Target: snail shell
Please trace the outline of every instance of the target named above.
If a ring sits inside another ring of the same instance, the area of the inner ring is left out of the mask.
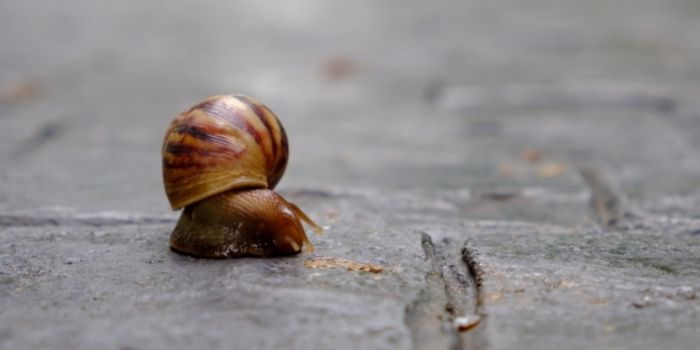
[[[269,256],[299,253],[303,246],[310,251],[314,249],[306,236],[300,221],[307,222],[317,233],[322,230],[297,207],[272,190],[280,180],[286,167],[289,152],[286,133],[274,113],[261,103],[249,97],[238,95],[227,95],[208,98],[176,117],[166,132],[162,150],[164,188],[173,210],[185,208],[171,236],[171,248],[177,252],[204,257]]]

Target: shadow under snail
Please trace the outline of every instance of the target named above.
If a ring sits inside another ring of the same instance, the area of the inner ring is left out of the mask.
[[[242,95],[226,95],[210,97],[177,116],[167,130],[162,148],[164,185],[166,194],[173,210],[184,209],[171,235],[170,246],[176,252],[199,257],[218,258],[248,256],[272,256],[297,254],[303,248],[310,253],[314,248],[305,233],[301,221],[311,226],[318,235],[323,230],[296,206],[272,190],[280,180],[287,165],[289,149],[285,131],[274,113],[258,101]]]

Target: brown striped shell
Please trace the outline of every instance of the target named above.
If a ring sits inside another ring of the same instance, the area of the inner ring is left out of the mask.
[[[167,130],[162,148],[164,185],[167,196],[173,209],[179,209],[204,199],[229,190],[248,188],[274,188],[284,173],[288,158],[288,142],[284,129],[273,112],[255,99],[240,95],[224,95],[211,97],[199,103],[190,109],[178,115]]]

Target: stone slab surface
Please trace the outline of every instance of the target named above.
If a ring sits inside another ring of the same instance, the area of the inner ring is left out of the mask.
[[[0,292],[0,348],[17,349],[337,348],[396,349],[555,349],[694,349],[700,340],[700,52],[700,5],[696,0],[548,1],[295,1],[264,3],[257,1],[122,1],[109,4],[79,0],[52,3],[13,0],[0,3]],[[279,190],[327,228],[325,235],[312,237],[316,252],[284,259],[196,260],[169,252],[166,241],[178,215],[169,210],[162,189],[159,152],[165,127],[180,110],[209,95],[238,92],[257,97],[277,112],[290,137],[292,156]],[[347,270],[344,263],[381,265],[381,273]],[[338,269],[315,263],[335,260]]]

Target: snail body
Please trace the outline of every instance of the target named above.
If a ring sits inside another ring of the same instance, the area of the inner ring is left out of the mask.
[[[313,248],[304,231],[301,221],[308,223],[318,234],[322,230],[295,205],[273,191],[283,174],[287,164],[289,151],[286,133],[274,113],[258,101],[241,95],[227,95],[208,98],[176,117],[166,133],[162,149],[164,188],[173,210],[184,209],[171,235],[170,246],[176,252],[201,257],[221,258],[226,257],[288,255],[298,253],[304,248],[311,252]]]

